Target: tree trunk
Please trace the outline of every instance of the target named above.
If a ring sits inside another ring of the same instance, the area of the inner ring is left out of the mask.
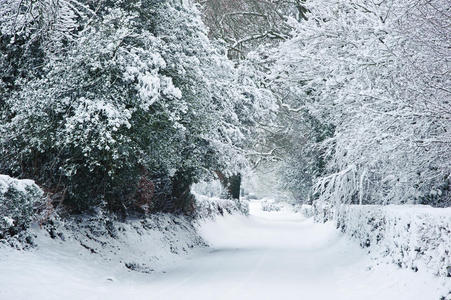
[[[222,173],[218,171],[216,173],[223,187],[225,188],[226,194],[225,196],[229,199],[239,199],[240,197],[241,178],[241,174],[236,174],[229,177],[226,176]]]
[[[194,203],[195,199],[193,195],[191,194],[190,189],[193,182],[191,174],[188,172],[178,172],[171,178],[172,184],[172,190],[173,208],[171,207],[172,212],[179,213],[183,213],[187,215],[190,215],[194,213]]]

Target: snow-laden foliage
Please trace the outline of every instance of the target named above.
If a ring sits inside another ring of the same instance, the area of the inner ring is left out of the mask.
[[[34,217],[34,212],[38,204],[42,203],[43,197],[43,191],[31,180],[20,180],[4,175],[0,175],[0,240],[13,236],[22,231],[27,229]]]
[[[239,147],[244,137],[241,131],[239,119],[234,104],[245,100],[239,89],[234,88],[237,79],[232,65],[220,50],[209,42],[206,29],[197,11],[165,4],[160,7],[155,31],[163,42],[160,51],[167,64],[165,71],[182,91],[184,101],[175,101],[168,103],[165,108],[170,114],[170,120],[174,120],[177,124],[180,134],[179,138],[183,146],[181,150],[183,158],[181,162],[188,169],[202,161],[207,165],[217,165],[217,169],[226,169],[233,173],[243,162]],[[203,142],[203,146],[192,149],[193,145],[198,145]],[[215,157],[214,153],[221,153],[225,155]],[[232,162],[228,157],[237,157]]]
[[[44,69],[46,76],[21,83],[22,89],[6,100],[8,109],[6,117],[7,122],[1,127],[4,158],[3,165],[13,172],[33,177],[37,175],[40,182],[47,183],[43,180],[66,181],[77,181],[69,185],[69,194],[81,194],[83,190],[90,193],[86,186],[97,185],[96,189],[111,189],[108,182],[120,176],[126,176],[133,180],[133,174],[123,174],[123,172],[133,172],[133,167],[140,163],[146,163],[143,153],[149,145],[151,129],[145,131],[160,119],[167,119],[163,112],[155,117],[151,105],[163,98],[168,100],[181,98],[180,92],[173,84],[169,77],[159,74],[160,68],[164,67],[165,63],[152,44],[155,38],[149,31],[139,32],[134,24],[137,16],[118,9],[112,9],[97,26],[87,29],[66,54],[50,57]],[[24,164],[34,169],[23,170]],[[84,183],[83,187],[76,187]]]
[[[403,268],[408,268],[415,271],[426,270],[439,276],[446,277],[451,276],[451,212],[450,208],[442,209],[425,206],[400,206],[392,205],[388,206],[372,205],[343,205],[333,208],[325,202],[315,201],[313,208],[314,216],[317,221],[323,222],[334,219],[338,228],[347,235],[359,242],[362,247],[368,248],[374,257],[392,262]]]
[[[58,51],[58,47],[61,47],[63,43],[74,39],[74,33],[78,28],[77,18],[86,18],[95,13],[80,1],[74,0],[39,0],[35,1],[29,0],[5,0],[0,3],[0,30],[3,35],[14,37],[10,42],[14,43],[16,38],[25,38],[31,43],[40,40],[40,42],[45,43],[47,47],[52,47],[48,50]]]
[[[273,109],[262,122],[259,122],[254,130],[257,137],[254,150],[248,154],[258,172],[262,172],[264,177],[268,176],[268,170],[278,177],[276,189],[290,192],[294,198],[300,201],[306,201],[309,197],[316,178],[324,174],[326,157],[326,148],[321,142],[332,136],[334,132],[334,126],[323,122],[302,105],[308,101],[298,94],[298,82],[291,82],[289,76],[294,75],[288,72],[284,74],[277,58],[281,51],[281,47],[274,48],[261,47],[258,51],[250,53],[248,59],[242,62],[242,66],[251,66],[254,81],[265,88],[272,100]]]
[[[210,30],[209,34],[212,38],[220,40],[226,43],[229,57],[233,59],[238,60],[245,58],[249,51],[258,47],[259,45],[268,44],[274,45],[278,42],[285,39],[289,36],[290,26],[284,20],[288,14],[299,19],[304,17],[305,9],[301,1],[268,1],[236,0],[234,1],[226,0],[204,1],[198,0],[202,8],[203,16],[205,22]]]
[[[350,2],[330,0],[326,1],[309,1],[305,4],[309,7],[308,20],[300,22],[291,19],[290,24],[294,27],[293,38],[282,44],[268,59],[272,67],[268,81],[287,97],[281,97],[284,107],[293,112],[305,112],[325,126],[332,126],[334,135],[307,142],[307,149],[320,149],[320,156],[326,164],[316,183],[316,197],[333,202],[374,203],[428,203],[441,206],[449,205],[450,198],[451,108],[449,88],[449,4],[444,0],[426,1],[385,1],[378,3],[363,0]],[[304,155],[299,160],[294,152],[291,172],[302,179],[302,172],[295,171],[305,169]],[[298,137],[302,141],[303,131]]]
[[[213,197],[201,194],[195,192],[193,193],[196,198],[196,212],[195,216],[197,220],[213,219],[219,216],[223,216],[228,214],[241,215],[239,214],[248,215],[249,213],[249,204],[247,200],[241,199],[229,199],[217,197]]]
[[[86,22],[96,14],[80,1],[74,0],[5,0],[0,2],[0,67],[2,71],[0,75],[0,93],[7,98],[7,92],[17,88],[16,80],[42,74],[45,56],[51,53],[61,53],[67,45],[74,41],[81,24]],[[4,99],[0,98],[0,109],[3,104]]]
[[[63,24],[69,24],[65,17],[75,16],[76,26],[67,26],[66,32],[73,37],[61,45],[60,51],[54,51],[46,44],[38,42],[35,46],[40,51],[39,61],[24,61],[24,69],[37,68],[41,71],[23,76],[15,75],[8,79],[12,84],[3,94],[0,110],[2,121],[0,125],[0,170],[11,175],[34,179],[48,191],[55,200],[67,202],[80,209],[106,201],[113,209],[123,209],[135,205],[149,209],[156,206],[152,201],[164,192],[155,190],[158,180],[166,178],[170,182],[167,195],[189,202],[189,185],[200,179],[218,172],[228,175],[237,173],[247,164],[243,150],[251,144],[253,124],[271,110],[271,99],[251,80],[246,80],[249,74],[236,68],[227,60],[224,48],[210,42],[198,10],[190,1],[148,1],[107,3],[94,6],[88,1],[84,4],[67,1],[46,3],[43,7],[52,8]],[[11,20],[14,10],[4,8],[2,18]],[[10,38],[10,30],[2,31],[2,38]],[[78,6],[91,13],[88,20]],[[63,4],[73,11],[66,15]],[[14,40],[6,48],[14,47]],[[24,36],[25,41],[31,41],[29,36]]]

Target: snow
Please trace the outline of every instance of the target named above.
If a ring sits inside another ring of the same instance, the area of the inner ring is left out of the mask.
[[[2,194],[6,193],[8,189],[11,185],[14,189],[20,192],[26,193],[26,188],[31,186],[35,188],[35,182],[32,180],[27,179],[23,179],[19,180],[14,178],[7,175],[0,174],[0,193]]]
[[[12,227],[14,224],[14,219],[11,218],[7,216],[4,216],[3,219],[6,223],[8,226]]]
[[[140,83],[140,87],[139,92],[142,99],[147,107],[142,108],[147,111],[148,107],[148,106],[152,105],[158,98],[160,89],[160,79],[157,75],[146,72],[147,73],[139,77]]]
[[[426,273],[408,271],[389,264],[372,266],[372,262],[366,252],[335,229],[333,223],[318,224],[285,206],[278,211],[262,211],[260,201],[250,201],[250,216],[228,215],[198,222],[198,231],[211,247],[199,250],[185,259],[149,274],[128,271],[118,265],[99,259],[94,255],[81,255],[69,244],[61,243],[60,247],[42,244],[37,250],[22,252],[0,247],[0,299],[182,299],[347,299],[425,300],[439,299],[445,292],[443,283],[433,276]]]

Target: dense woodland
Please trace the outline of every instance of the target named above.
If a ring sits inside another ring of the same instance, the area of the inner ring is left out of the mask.
[[[166,211],[190,214],[193,209],[190,187],[195,182],[218,178],[233,192],[239,184],[239,174],[271,169],[277,174],[281,189],[290,190],[297,201],[304,203],[319,199],[334,203],[389,204],[427,204],[440,207],[451,206],[451,110],[450,43],[451,9],[447,0],[359,1],[318,0],[208,0],[200,1],[118,0],[2,0],[0,7],[0,173],[19,178],[33,179],[45,192],[52,207],[64,207],[76,212],[102,207],[124,214],[136,210],[144,212]]]

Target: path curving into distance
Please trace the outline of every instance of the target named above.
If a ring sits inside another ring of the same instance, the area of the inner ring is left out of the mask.
[[[380,265],[374,268],[368,268],[373,263],[363,249],[339,233],[332,224],[317,224],[299,214],[295,214],[287,209],[280,212],[263,212],[258,201],[252,201],[251,206],[251,214],[248,218],[240,216],[228,216],[212,222],[206,222],[200,228],[201,235],[210,243],[212,248],[202,256],[195,257],[167,271],[167,273],[154,279],[149,287],[153,291],[151,299],[225,299],[256,299],[343,300],[361,299],[388,300],[419,300],[438,299],[437,283],[433,277],[427,274],[418,274],[408,270],[401,270],[392,265]]]

